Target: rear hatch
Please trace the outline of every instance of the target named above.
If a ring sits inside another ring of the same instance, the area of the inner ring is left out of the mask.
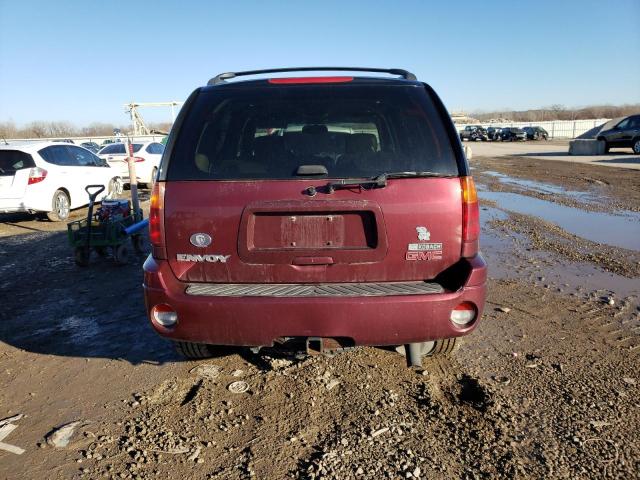
[[[171,153],[165,176],[164,212],[166,253],[175,277],[186,282],[272,283],[361,282],[386,282],[430,279],[461,259],[462,207],[459,170],[451,142],[432,100],[421,84],[346,83],[337,85],[294,84],[273,86],[265,83],[255,88],[226,87],[202,90],[181,128]],[[212,237],[209,246],[198,246],[198,233]]]
[[[33,158],[27,153],[18,150],[0,149],[0,198],[5,199],[17,199],[23,197],[29,180],[30,168],[36,167]]]

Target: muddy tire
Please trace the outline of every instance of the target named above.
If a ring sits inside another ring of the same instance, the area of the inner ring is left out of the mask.
[[[443,356],[448,355],[456,349],[459,344],[457,337],[449,338],[435,340],[433,347],[425,356]]]
[[[178,341],[174,341],[174,345],[177,352],[181,355],[189,359],[199,359],[208,358],[212,356],[211,350],[208,345],[189,342]]]
[[[125,265],[129,263],[130,250],[127,244],[123,243],[114,248],[114,256],[115,262],[119,265]]]
[[[52,211],[45,214],[50,221],[55,222],[64,221],[68,219],[70,212],[70,200],[68,194],[62,190],[57,190],[54,194],[52,200]]]
[[[74,251],[74,257],[76,265],[83,267],[89,266],[90,256],[90,249],[85,246],[82,247],[76,247]]]
[[[145,237],[142,235],[133,235],[131,238],[134,251],[139,254],[141,253],[145,253],[147,250],[147,243]]]

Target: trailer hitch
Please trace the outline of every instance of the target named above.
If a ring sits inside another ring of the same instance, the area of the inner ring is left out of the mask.
[[[305,342],[307,354],[312,356],[324,354],[331,355],[355,349],[354,341],[348,338],[311,337],[307,337]]]

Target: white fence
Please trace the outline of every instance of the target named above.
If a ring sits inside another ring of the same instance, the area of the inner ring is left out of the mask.
[[[516,127],[520,128],[530,126],[539,126],[545,129],[549,134],[551,138],[575,138],[590,130],[600,126],[611,119],[587,119],[589,120],[559,121],[527,122],[488,123],[473,123],[472,125],[481,125],[486,128],[491,127]],[[459,130],[464,129],[465,126],[471,124],[464,124],[459,123],[455,126]]]

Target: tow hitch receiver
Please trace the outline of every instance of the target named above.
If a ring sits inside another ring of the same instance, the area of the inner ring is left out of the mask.
[[[355,349],[353,340],[346,338],[335,338],[313,337],[307,337],[306,342],[306,352],[308,355],[333,354],[343,352],[349,350]]]

